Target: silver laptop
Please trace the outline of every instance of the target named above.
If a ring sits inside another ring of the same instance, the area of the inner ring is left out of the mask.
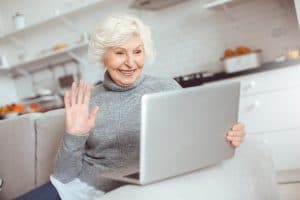
[[[226,141],[225,134],[238,120],[238,115],[240,86],[239,82],[231,82],[233,83],[207,85],[179,90],[149,94],[142,96],[141,121],[140,146],[140,160],[125,167],[109,172],[101,174],[103,177],[135,184],[143,185],[190,172],[220,163],[224,160],[230,158],[234,155],[234,148]]]

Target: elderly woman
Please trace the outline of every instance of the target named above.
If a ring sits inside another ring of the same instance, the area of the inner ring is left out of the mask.
[[[142,73],[145,62],[150,60],[152,55],[152,42],[150,29],[137,18],[130,16],[118,16],[109,18],[97,27],[91,38],[89,46],[89,54],[90,58],[103,64],[106,70],[103,83],[91,90],[91,86],[85,82],[73,83],[71,90],[65,94],[65,132],[56,157],[54,172],[51,178],[51,182],[33,191],[38,198],[49,199],[91,199],[115,188],[119,187],[122,183],[100,177],[104,170],[119,168],[139,158],[139,145],[141,98],[144,94],[149,93],[180,89],[179,85],[172,79],[149,76]],[[228,130],[227,139],[234,148],[240,146],[244,136],[243,125],[239,123]],[[51,191],[48,197],[47,189]],[[34,199],[32,194],[30,199]]]

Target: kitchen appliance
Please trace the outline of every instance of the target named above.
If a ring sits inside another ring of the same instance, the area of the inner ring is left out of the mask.
[[[179,76],[174,78],[179,84],[180,85],[184,88],[189,87],[200,85],[202,84],[203,76],[204,72],[197,72],[199,73],[194,73],[182,76]]]

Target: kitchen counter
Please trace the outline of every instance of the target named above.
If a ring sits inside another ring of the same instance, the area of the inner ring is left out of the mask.
[[[242,71],[233,73],[220,72],[218,73],[204,73],[202,72],[190,74],[183,76],[175,77],[174,79],[183,87],[190,87],[204,84],[205,83],[227,79],[242,76],[252,74],[269,71],[272,70],[280,69],[281,68],[292,67],[296,65],[300,65],[300,59],[296,59],[298,60],[288,60],[281,62],[270,62],[262,64],[260,67],[252,69]]]

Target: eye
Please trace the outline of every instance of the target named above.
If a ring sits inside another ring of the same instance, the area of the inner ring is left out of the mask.
[[[139,54],[143,51],[140,50],[137,50],[133,53],[138,54]]]
[[[124,53],[120,51],[114,52],[118,55],[123,55]]]

